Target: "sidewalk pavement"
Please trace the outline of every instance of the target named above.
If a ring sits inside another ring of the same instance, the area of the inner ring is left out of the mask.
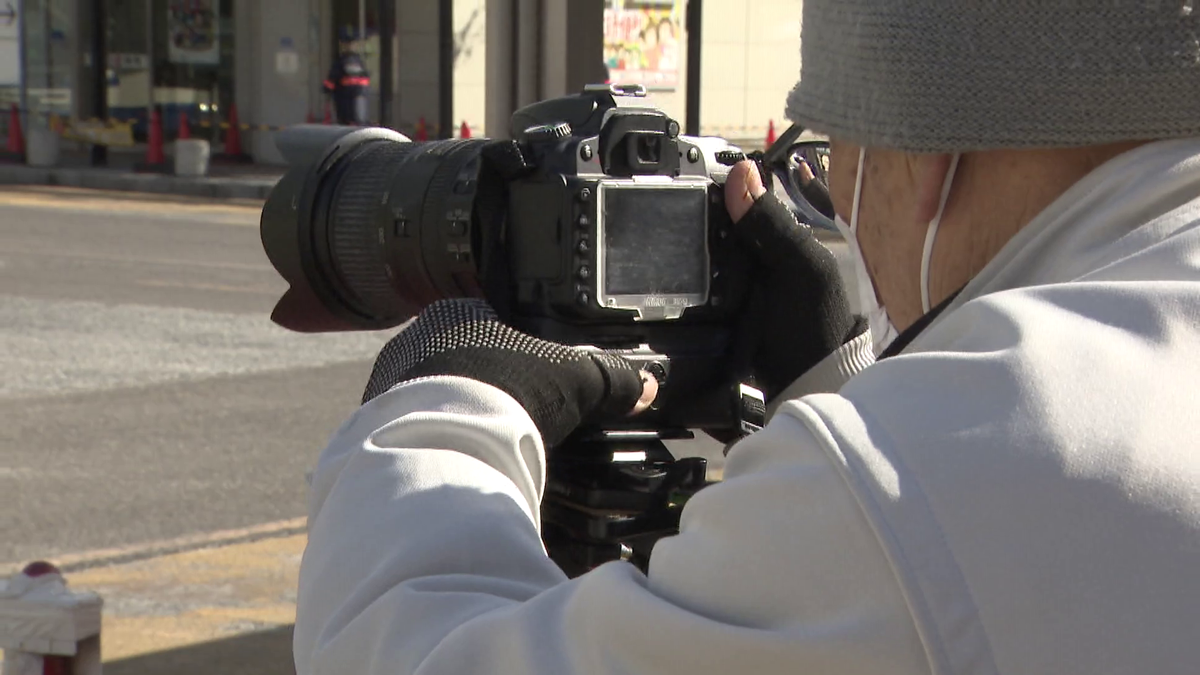
[[[295,618],[299,563],[307,537],[299,534],[220,547],[196,550],[67,574],[71,587],[99,592],[105,601],[101,642],[105,674],[148,675],[159,673],[198,675],[203,673],[285,675],[294,673],[291,655],[291,629]]]
[[[109,550],[51,559],[63,570],[71,589],[98,592],[103,599],[101,649],[104,675],[213,675],[294,675],[291,634],[295,618],[299,565],[307,539],[303,532],[303,518],[243,530],[195,537],[119,550]]]
[[[170,174],[173,159],[168,156],[165,173],[144,173],[135,171],[135,166],[143,157],[130,153],[109,152],[108,167],[91,167],[84,155],[63,155],[59,166],[47,168],[34,167],[13,163],[0,163],[0,185],[50,185],[113,191],[148,193],[222,199],[246,199],[265,200],[275,184],[283,174],[285,167],[248,164],[229,164],[214,162],[210,165],[209,175],[204,177],[183,177]]]

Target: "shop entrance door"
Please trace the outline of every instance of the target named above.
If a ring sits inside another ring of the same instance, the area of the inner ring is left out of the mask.
[[[157,107],[161,115],[165,139],[177,139],[184,114],[193,136],[219,140],[219,124],[227,119],[234,96],[233,0],[106,0],[108,9],[108,106],[111,117],[135,119],[134,134],[139,142],[145,141],[150,107]]]

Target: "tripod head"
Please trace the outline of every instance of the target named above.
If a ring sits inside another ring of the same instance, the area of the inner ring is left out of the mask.
[[[547,484],[542,506],[543,540],[550,558],[571,578],[609,561],[624,560],[647,572],[651,550],[658,539],[678,533],[680,513],[690,497],[711,483],[707,480],[707,460],[700,457],[675,458],[663,441],[694,439],[694,433],[687,429],[611,430],[582,428],[555,450],[547,471]],[[741,385],[739,427],[722,434],[707,432],[727,445],[761,428],[765,411],[760,392]]]

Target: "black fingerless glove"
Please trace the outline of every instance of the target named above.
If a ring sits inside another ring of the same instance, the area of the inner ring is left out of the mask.
[[[380,352],[363,397],[363,404],[404,382],[428,376],[459,376],[482,382],[504,390],[525,408],[538,428],[547,446],[557,445],[583,422],[615,418],[631,412],[642,393],[642,376],[628,361],[603,352],[583,351],[528,336],[505,325],[484,301],[471,299],[441,300],[427,307],[413,323],[391,340]]]
[[[749,357],[756,382],[769,401],[824,358],[867,330],[867,320],[851,314],[844,286],[835,257],[814,235],[812,228],[799,223],[789,209],[768,190],[733,228],[738,241],[751,252],[757,264],[755,289],[741,329],[741,342]]]

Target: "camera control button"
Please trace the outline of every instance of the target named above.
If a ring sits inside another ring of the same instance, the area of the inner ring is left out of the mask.
[[[587,291],[583,291],[578,293],[576,298],[578,303],[582,305],[589,305],[591,301],[591,296]]]
[[[656,361],[649,364],[645,369],[648,373],[652,375],[660,385],[664,384],[667,377],[666,368],[659,362]]]
[[[747,159],[746,154],[740,151],[732,150],[723,150],[715,153],[715,158],[720,165],[732,166],[743,160]]]
[[[590,269],[587,265],[582,265],[584,266],[580,266],[577,273],[579,278],[586,281],[591,278]]]
[[[591,223],[590,219],[586,213],[580,215],[577,220],[577,223],[580,228],[586,228],[590,227]]]
[[[452,236],[462,236],[466,234],[467,230],[467,222],[459,220],[455,220],[450,223],[449,231]]]
[[[590,246],[588,240],[583,239],[578,242],[577,247],[577,252],[580,254],[587,254],[590,250]]]

